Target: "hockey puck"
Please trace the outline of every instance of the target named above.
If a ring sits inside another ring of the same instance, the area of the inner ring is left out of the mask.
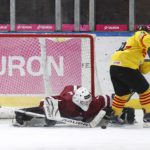
[[[101,126],[102,129],[106,129],[106,126]]]

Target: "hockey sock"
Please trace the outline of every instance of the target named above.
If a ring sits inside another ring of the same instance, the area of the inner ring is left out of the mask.
[[[140,104],[141,102],[142,107],[145,111],[146,113],[150,113],[150,87],[149,89],[144,92],[145,93],[139,94],[140,100]]]
[[[120,96],[116,95],[115,94],[112,104],[112,108],[114,111],[114,115],[116,116],[120,116],[125,105],[127,98],[128,100],[129,95]]]

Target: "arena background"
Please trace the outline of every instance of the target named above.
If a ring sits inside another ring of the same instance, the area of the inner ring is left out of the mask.
[[[110,55],[120,46],[121,42],[127,39],[133,32],[137,25],[141,24],[145,24],[148,28],[150,27],[149,20],[150,16],[150,12],[144,10],[149,10],[150,2],[149,0],[140,1],[132,0],[80,0],[41,0],[43,1],[35,0],[26,1],[22,0],[0,0],[0,32],[9,34],[16,33],[26,33],[30,32],[35,33],[58,33],[58,31],[61,33],[83,33],[94,34],[96,35],[95,46],[95,52],[97,53],[96,64],[98,69],[99,67],[99,78],[101,82],[101,88],[103,93],[113,93],[113,91],[108,72]],[[19,106],[38,105],[39,101],[42,97],[28,97],[31,101],[27,101],[27,97],[22,97],[17,96],[17,98],[3,95],[0,99],[0,105]],[[140,108],[138,98],[135,93],[132,99],[127,105],[137,107],[135,108]],[[100,69],[103,66],[104,70]]]

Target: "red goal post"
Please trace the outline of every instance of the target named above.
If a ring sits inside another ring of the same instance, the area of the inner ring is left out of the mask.
[[[16,34],[10,33],[12,34],[0,34],[0,53],[1,58],[0,75],[0,80],[1,84],[0,89],[0,105],[7,105],[11,106],[15,105],[21,107],[32,105],[35,105],[34,101],[38,103],[41,98],[45,96],[52,95],[56,95],[60,93],[64,86],[69,85],[81,85],[85,87],[90,90],[93,95],[95,95],[97,89],[94,87],[99,87],[97,78],[95,66],[94,43],[94,36],[89,34],[30,34]]]

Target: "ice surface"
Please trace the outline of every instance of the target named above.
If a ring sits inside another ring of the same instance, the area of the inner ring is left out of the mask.
[[[0,120],[0,150],[150,150],[150,128],[142,128],[142,114],[140,110],[136,111],[137,125],[132,125],[124,127],[109,127],[106,129],[102,129],[98,127],[96,128],[84,128],[70,127],[59,125],[52,127],[13,127],[10,120]]]

